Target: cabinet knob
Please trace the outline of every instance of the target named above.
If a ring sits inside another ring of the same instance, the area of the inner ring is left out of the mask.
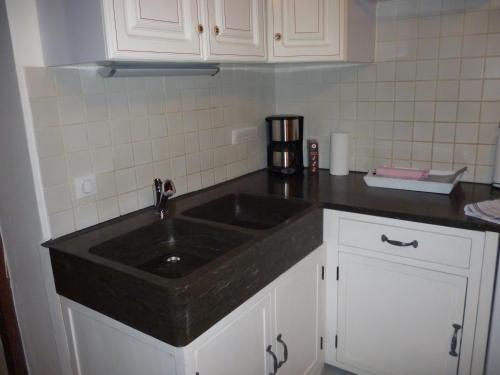
[[[275,33],[274,36],[274,40],[279,41],[281,40],[282,36],[282,34],[280,33]]]
[[[217,25],[215,26],[214,27],[214,31],[215,35],[219,35],[220,33],[220,29]]]
[[[201,33],[199,34],[203,33],[204,29],[203,25],[202,24],[198,24],[197,29],[198,33]]]

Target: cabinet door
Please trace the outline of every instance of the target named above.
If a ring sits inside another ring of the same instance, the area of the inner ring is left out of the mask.
[[[273,365],[271,356],[266,351],[272,337],[270,330],[271,326],[270,322],[271,294],[267,292],[265,296],[244,312],[237,316],[222,329],[212,336],[195,350],[196,371],[203,375],[268,375],[272,370]]]
[[[170,55],[172,59],[201,60],[200,37],[198,30],[199,19],[198,14],[198,0],[114,0],[109,6],[108,19],[109,23],[114,26],[114,35],[108,35],[108,43],[113,45],[110,58],[130,55],[144,59],[168,59]],[[110,0],[106,0],[107,5]]]
[[[356,255],[339,252],[338,338],[337,361],[341,363],[366,372],[377,374],[389,374],[422,375],[436,374],[449,375],[457,373],[461,336],[461,328],[457,333],[457,356],[450,355],[452,338],[455,331],[453,324],[462,325],[467,279],[463,277]]]
[[[270,7],[272,26],[272,50],[269,54],[278,59],[288,57],[290,61],[336,59],[340,58],[341,48],[341,37],[343,21],[341,11],[342,0],[271,0]]]
[[[279,370],[279,374],[299,375],[311,373],[318,366],[323,366],[323,353],[321,345],[324,316],[324,289],[321,268],[324,263],[325,250],[323,246],[304,261],[300,263],[298,268],[291,269],[278,283],[275,289],[275,317],[276,335],[281,334],[281,338],[284,344],[277,342],[278,352],[278,357],[281,362],[284,358],[284,345],[286,345],[288,353],[288,359]]]
[[[210,30],[208,30],[209,54],[208,59],[217,60],[258,60],[262,61],[266,59],[265,46],[265,35],[264,4],[263,0],[208,0],[208,13]]]

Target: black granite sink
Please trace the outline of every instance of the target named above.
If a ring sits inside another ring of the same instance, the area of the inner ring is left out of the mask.
[[[229,194],[220,198],[187,210],[182,213],[185,216],[221,223],[252,229],[263,230],[269,229],[278,225],[284,222],[291,217],[310,207],[310,204],[303,201],[283,199],[266,196],[261,196],[245,194]]]
[[[89,249],[90,253],[170,279],[183,277],[252,238],[250,235],[177,219],[160,221],[132,231],[124,235],[104,242]]]

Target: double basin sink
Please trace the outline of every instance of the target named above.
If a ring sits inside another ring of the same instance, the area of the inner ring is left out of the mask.
[[[188,344],[320,245],[322,241],[322,213],[317,207],[298,199],[284,199],[267,195],[235,194],[230,185],[221,189],[228,194],[222,195],[213,190],[194,194],[169,202],[170,218],[161,221],[152,209],[143,210],[43,244],[50,248],[52,266],[57,293],[171,345],[181,347]]]
[[[181,219],[159,221],[93,247],[89,251],[93,254],[148,272],[170,279],[183,277],[189,274],[231,250],[252,239],[249,234],[205,224]],[[265,230],[270,229],[278,225],[307,208],[310,204],[300,201],[283,199],[245,194],[230,194],[220,198],[184,211],[183,216],[254,230]]]

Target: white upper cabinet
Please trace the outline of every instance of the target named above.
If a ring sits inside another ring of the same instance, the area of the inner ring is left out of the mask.
[[[138,56],[145,59],[168,59],[199,60],[201,55],[200,21],[198,15],[198,0],[104,0],[104,12],[108,55],[110,59],[132,59]]]
[[[215,61],[231,60],[250,61],[266,61],[265,33],[264,0],[208,0],[208,22],[209,28],[204,37],[208,39],[207,54],[207,59]]]
[[[87,0],[83,1],[65,0],[38,0],[39,20],[45,63],[49,66],[111,61],[146,61],[169,62],[211,61],[216,62],[230,61],[249,62],[355,61],[360,62],[372,61],[374,54],[375,20],[375,0]]]
[[[370,0],[269,0],[268,5],[268,23],[271,29],[268,34],[269,52],[269,60],[276,62],[326,61],[341,61],[345,60],[358,61],[372,61],[374,56],[375,14],[375,3]]]

